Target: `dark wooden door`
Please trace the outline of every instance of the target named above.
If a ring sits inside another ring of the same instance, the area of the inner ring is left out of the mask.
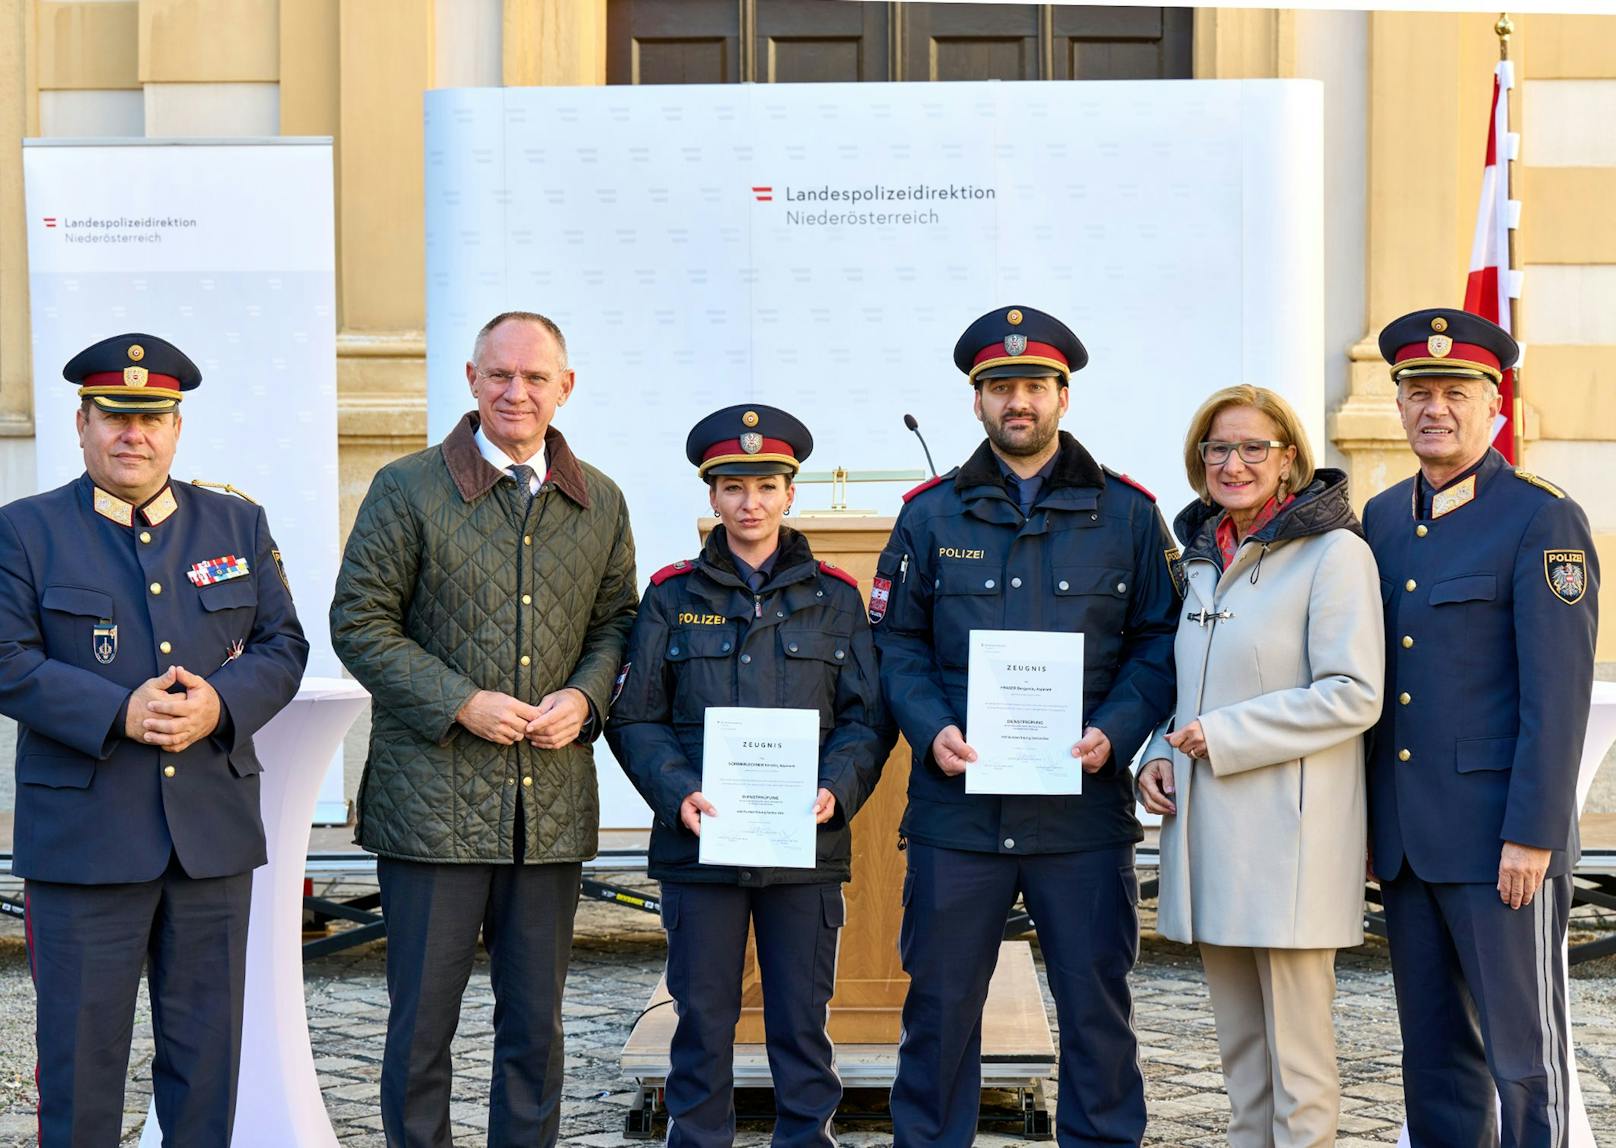
[[[844,0],[608,0],[608,83],[701,83],[913,80],[1132,79],[1190,77],[1193,9],[1062,5],[851,2]]]

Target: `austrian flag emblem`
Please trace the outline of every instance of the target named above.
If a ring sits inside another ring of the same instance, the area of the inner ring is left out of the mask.
[[[878,624],[884,617],[888,604],[892,581],[888,578],[877,575],[873,578],[868,611],[871,624]]]
[[[1545,576],[1549,586],[1558,597],[1567,604],[1575,604],[1584,596],[1587,586],[1586,553],[1582,550],[1544,550]]]

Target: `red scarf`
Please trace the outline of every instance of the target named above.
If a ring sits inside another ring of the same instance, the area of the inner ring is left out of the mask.
[[[1229,513],[1225,510],[1216,528],[1216,539],[1223,568],[1227,569],[1232,562],[1239,546],[1235,525]],[[1294,494],[1288,494],[1282,499],[1275,497],[1269,499],[1258,511],[1246,536],[1255,533],[1275,517],[1277,513],[1294,500]]]

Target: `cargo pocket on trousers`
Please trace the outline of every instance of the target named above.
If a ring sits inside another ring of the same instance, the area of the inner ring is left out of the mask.
[[[827,885],[821,890],[823,922],[826,927],[832,929],[840,929],[845,925],[846,919],[845,902],[841,885]]]
[[[684,981],[681,965],[676,956],[675,932],[679,925],[681,903],[679,890],[663,885],[660,906],[660,918],[667,935],[667,946],[668,954],[665,970],[666,989],[675,1000],[682,998]]]

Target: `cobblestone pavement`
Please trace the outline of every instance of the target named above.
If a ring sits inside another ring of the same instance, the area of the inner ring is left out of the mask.
[[[581,906],[565,1011],[568,1047],[562,1143],[571,1146],[618,1145],[634,1089],[618,1070],[618,1055],[630,1027],[659,976],[665,949],[653,917],[588,901]],[[1150,914],[1134,986],[1150,1113],[1148,1145],[1213,1146],[1222,1145],[1227,1111],[1216,1054],[1210,1009],[1194,949],[1164,941],[1151,931]],[[348,1148],[382,1148],[377,1099],[386,1006],[383,945],[375,944],[309,963],[306,982],[310,1029],[326,1104],[341,1144]],[[1345,1098],[1339,1145],[1394,1144],[1401,1119],[1398,1034],[1385,947],[1373,941],[1339,956],[1337,1021]],[[32,1005],[20,924],[7,917],[0,925],[0,1145],[33,1144]],[[1573,969],[1572,1006],[1582,1084],[1595,1133],[1616,1138],[1616,958]],[[482,1145],[493,1004],[485,962],[480,962],[468,990],[454,1053],[457,1074],[452,1113],[456,1142],[464,1148]],[[126,1145],[136,1145],[149,1098],[150,1014],[142,997],[126,1098]],[[875,1124],[844,1129],[840,1139],[847,1145],[889,1145],[890,1131]],[[753,1122],[742,1125],[741,1145],[767,1144],[768,1124]],[[984,1133],[980,1145],[1024,1144],[1019,1137]]]

